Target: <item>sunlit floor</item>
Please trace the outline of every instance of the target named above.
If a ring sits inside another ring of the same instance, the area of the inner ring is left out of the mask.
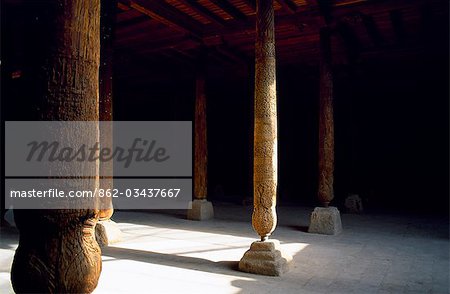
[[[96,293],[307,293],[449,293],[449,256],[448,219],[389,215],[358,215],[342,214],[344,232],[337,236],[327,236],[305,233],[312,208],[278,207],[279,224],[273,236],[281,241],[283,249],[295,256],[290,271],[282,277],[268,277],[244,273],[237,271],[237,263],[256,236],[251,227],[251,207],[221,204],[215,206],[216,219],[202,222],[186,220],[184,211],[134,212],[116,211],[113,217],[123,231],[123,241],[103,250],[103,270]],[[0,293],[13,292],[9,280],[11,263],[18,240],[17,232],[12,229],[2,229],[0,243]]]

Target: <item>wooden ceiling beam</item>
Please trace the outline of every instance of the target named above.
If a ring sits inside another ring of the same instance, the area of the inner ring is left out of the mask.
[[[216,46],[215,48],[221,53],[228,56],[242,64],[248,64],[249,60],[250,61],[248,57],[247,56],[236,49],[234,48],[230,48],[228,44],[227,43],[223,43],[223,44]]]
[[[194,0],[177,0],[179,1],[185,5],[189,7],[197,13],[211,21],[221,26],[225,26],[226,25],[226,21],[224,19],[217,15],[212,12]]]
[[[193,40],[185,36],[176,36],[178,37],[164,38],[159,40],[148,42],[138,44],[134,46],[130,44],[127,46],[117,46],[118,48],[123,49],[128,48],[134,51],[148,54],[167,49],[172,48],[185,49],[189,49],[196,46],[200,46],[200,44]]]
[[[120,2],[118,2],[117,5],[118,8],[123,11],[127,11],[130,10],[130,7]]]
[[[186,32],[192,35],[194,38],[201,39],[201,27],[199,23],[190,17],[182,13],[178,10],[162,1],[153,1],[135,0],[131,0],[126,2],[130,7],[152,18],[157,20],[167,26],[172,27],[180,31]]]
[[[228,1],[226,0],[209,0],[213,3],[228,14],[232,16],[233,18],[238,20],[245,21],[247,18],[247,16],[237,8]]]
[[[168,57],[175,60],[180,63],[184,64],[191,67],[195,67],[196,63],[190,55],[186,54],[182,51],[176,49],[170,48],[172,49],[167,50],[161,53]]]
[[[244,1],[247,5],[248,6],[254,11],[256,12],[256,1],[254,0],[244,0]]]
[[[149,19],[147,15],[143,15],[129,19],[121,21],[117,21],[117,27],[127,27],[132,26],[138,24],[140,24],[144,22],[149,21]]]
[[[297,10],[297,5],[293,2],[290,0],[277,0],[278,3],[287,11],[292,14],[296,12]]]

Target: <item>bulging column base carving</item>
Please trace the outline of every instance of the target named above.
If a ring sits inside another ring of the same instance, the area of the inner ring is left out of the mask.
[[[214,216],[213,204],[205,199],[195,199],[192,203],[192,208],[187,211],[187,218],[190,220],[205,220],[212,219]]]
[[[279,276],[288,271],[290,262],[292,261],[292,257],[281,249],[279,241],[275,239],[271,239],[266,241],[256,241],[252,243],[250,248],[243,256],[239,263],[239,270],[250,273],[271,276]]]
[[[336,235],[342,232],[342,226],[341,221],[340,214],[339,210],[335,207],[316,207],[312,213],[311,218],[310,225],[308,231],[309,233],[313,233],[331,235]]]
[[[122,241],[122,233],[118,226],[114,221],[110,220],[101,220],[103,221],[98,221],[96,225],[95,232],[96,239],[98,243],[101,247],[105,247],[118,242]]]

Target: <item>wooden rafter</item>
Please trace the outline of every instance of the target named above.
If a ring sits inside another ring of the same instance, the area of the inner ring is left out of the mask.
[[[119,27],[125,27],[134,26],[134,25],[142,23],[149,20],[147,15],[143,15],[138,17],[137,17],[118,22],[117,23]]]
[[[199,23],[190,17],[182,13],[173,7],[167,4],[163,1],[153,1],[134,0],[130,1],[127,1],[129,6],[137,10],[142,13],[151,17],[166,25],[174,28],[181,31],[186,32],[190,34],[194,37],[200,39],[201,33],[201,28]]]
[[[239,62],[244,64],[248,64],[249,63],[249,59],[246,55],[242,53],[236,48],[231,48],[227,42],[223,41],[221,42],[223,43],[216,47],[218,51],[224,54],[226,54],[228,55]]]
[[[293,2],[290,0],[277,0],[278,3],[286,10],[290,13],[295,13],[297,9],[297,5]]]
[[[210,0],[210,1],[223,10],[230,15],[235,19],[239,20],[244,21],[247,19],[247,16],[237,8],[228,1],[224,0]]]
[[[184,52],[177,49],[171,48],[171,49],[164,51],[163,54],[171,59],[173,59],[180,63],[184,64],[188,66],[195,67],[196,63],[195,62],[190,55],[184,53]]]
[[[201,15],[211,21],[222,26],[226,25],[226,21],[219,16],[213,13],[203,6],[194,0],[177,0],[189,7],[197,13]]]
[[[253,9],[253,11],[256,11],[256,4],[255,0],[244,0],[244,1],[249,7]]]
[[[125,5],[122,3],[118,2],[117,5],[118,8],[123,11],[127,11],[130,10],[130,7],[126,5]]]

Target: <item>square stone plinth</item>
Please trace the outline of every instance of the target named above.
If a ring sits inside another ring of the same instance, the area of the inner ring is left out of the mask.
[[[191,220],[205,220],[210,219],[214,217],[214,212],[213,208],[212,203],[206,200],[207,199],[198,200],[200,199],[195,199],[192,203],[192,208],[187,211],[187,218]]]
[[[292,260],[293,257],[281,250],[279,240],[271,239],[266,241],[257,241],[252,243],[250,248],[243,256],[239,263],[239,270],[250,273],[272,276],[279,276],[288,271],[289,264]]]
[[[342,232],[342,227],[340,215],[339,210],[335,207],[316,207],[312,213],[311,218],[310,225],[308,231],[310,233],[316,233],[321,234],[334,235],[338,234]]]
[[[122,239],[122,233],[118,226],[114,221],[110,220],[105,220],[101,221],[98,221],[96,225],[95,230],[96,239],[98,243],[101,247],[107,246],[121,241]]]

